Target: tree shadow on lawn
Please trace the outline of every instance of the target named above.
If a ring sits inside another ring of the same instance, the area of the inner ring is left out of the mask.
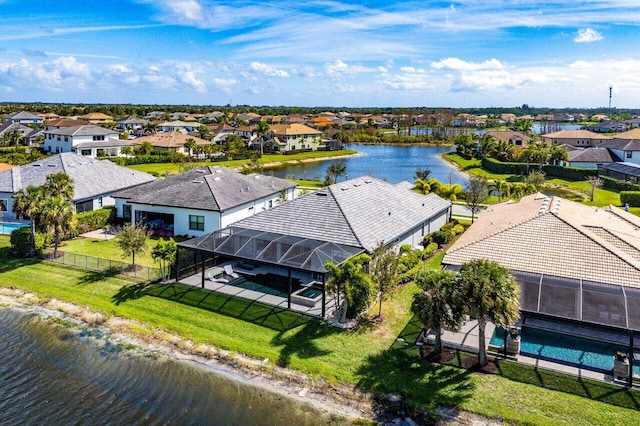
[[[593,400],[640,411],[640,392],[632,389],[607,383],[569,375],[532,366],[519,364],[511,361],[497,360],[495,364],[500,375],[514,381],[530,384],[552,390],[564,392]]]
[[[84,285],[99,282],[107,278],[113,277],[119,274],[121,272],[116,268],[112,268],[102,271],[85,271],[78,281],[78,285]]]
[[[314,321],[312,318],[280,308],[228,295],[221,294],[195,287],[178,284],[145,283],[123,286],[111,299],[116,304],[120,304],[130,300],[146,296],[156,297],[249,322],[278,331],[286,331],[304,324]]]
[[[357,385],[363,390],[380,394],[406,394],[408,404],[417,405],[432,409],[438,406],[456,407],[467,399],[471,398],[475,386],[470,372],[463,369],[426,361],[421,358],[417,347],[399,342],[388,349],[378,354],[370,356],[362,366],[358,369],[357,374],[360,378]]]
[[[285,335],[285,330],[281,331],[272,339],[271,344],[278,347],[282,346],[277,363],[278,366],[285,367],[289,365],[292,357],[294,355],[301,359],[307,359],[317,357],[321,357],[330,354],[332,351],[319,348],[315,341],[321,338],[338,333],[340,330],[325,323],[318,321],[311,320],[300,327],[293,334]]]
[[[11,256],[11,247],[0,247],[0,273],[7,272],[21,267],[35,264],[43,262],[43,260],[37,257],[17,257]]]

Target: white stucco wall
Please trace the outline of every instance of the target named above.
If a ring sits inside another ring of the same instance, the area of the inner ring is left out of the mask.
[[[0,199],[6,200],[7,207],[7,211],[0,211],[0,221],[13,221],[17,219],[15,214],[13,211],[13,204],[12,193],[0,192]]]
[[[392,245],[397,251],[403,244],[408,244],[414,247],[421,244],[424,236],[431,233],[439,230],[443,225],[447,223],[450,215],[450,207],[438,215],[406,232],[406,233],[399,237],[398,242]]]

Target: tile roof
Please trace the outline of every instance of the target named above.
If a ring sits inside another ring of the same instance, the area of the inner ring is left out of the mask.
[[[60,118],[62,119],[57,119],[45,122],[46,127],[65,127],[78,126],[89,125],[88,121],[66,118]]]
[[[19,112],[7,115],[5,118],[9,118],[13,120],[20,120],[24,119],[33,120],[41,120],[42,118],[32,113],[26,111],[22,111],[20,112]]]
[[[640,151],[640,140],[627,139],[619,138],[617,135],[614,139],[607,141],[603,142],[600,146],[607,148],[618,150],[629,151]]]
[[[586,130],[562,130],[550,133],[541,135],[541,137],[547,138],[566,139],[592,139],[607,140],[611,139],[611,137],[600,134]]]
[[[75,187],[73,200],[77,201],[92,198],[155,180],[152,175],[119,166],[107,160],[96,160],[73,153],[60,153],[32,163],[0,172],[0,192],[15,193],[28,186],[39,186],[45,183],[48,174],[63,172],[73,178]]]
[[[451,203],[434,194],[423,195],[371,177],[365,176],[327,187],[289,202],[270,210],[235,223],[234,227],[266,231],[364,248],[371,252],[381,242],[390,242],[400,237],[415,227],[431,219],[438,213],[449,208]]]
[[[78,125],[74,126],[64,127],[47,131],[48,134],[58,135],[65,136],[99,136],[115,134],[117,135],[119,133],[117,131],[106,129],[102,127],[95,125]]]
[[[537,273],[604,283],[640,287],[640,218],[613,206],[602,208],[591,207],[556,197],[547,197],[541,193],[521,198],[520,202],[507,202],[490,206],[446,253],[442,263],[452,265],[459,265],[470,260],[482,258],[493,260],[514,271]]]
[[[615,163],[604,164],[600,167],[603,169],[609,170],[633,176],[640,176],[640,165],[634,163],[626,162],[613,162]]]
[[[278,136],[285,135],[321,135],[322,132],[319,131],[303,124],[295,123],[291,123],[287,124],[275,124],[271,125],[270,129],[270,133]]]
[[[145,142],[149,142],[153,147],[170,148],[182,148],[184,145],[187,139],[193,139],[197,145],[209,145],[213,142],[207,140],[196,137],[197,136],[188,135],[178,131],[171,131],[173,132],[158,133],[148,136],[137,138],[132,140],[133,144],[140,145]]]
[[[294,188],[296,184],[283,179],[256,174],[246,175],[234,170],[222,167],[212,166],[207,166],[169,177],[137,187],[117,193],[114,197],[126,199],[132,203],[197,209],[201,210],[222,211],[265,197],[278,193],[282,189]]]
[[[600,147],[592,147],[579,150],[574,150],[568,152],[570,162],[578,162],[601,163],[609,163],[614,161],[613,157],[608,149]]]
[[[635,128],[615,135],[614,137],[618,139],[633,139],[640,140],[640,128]]]

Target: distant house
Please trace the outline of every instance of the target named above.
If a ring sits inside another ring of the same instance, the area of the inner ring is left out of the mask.
[[[119,166],[107,160],[95,160],[73,153],[63,153],[31,163],[0,172],[0,208],[5,220],[15,220],[16,216],[13,212],[13,195],[29,186],[40,186],[44,184],[48,175],[61,172],[70,176],[74,182],[74,194],[72,200],[75,211],[79,213],[96,209],[109,205],[113,205],[116,201],[110,196],[115,192],[155,180],[154,176]]]
[[[90,123],[91,124],[100,124],[109,122],[113,122],[113,117],[102,113],[90,113],[80,116],[78,116],[78,119],[86,121]]]
[[[211,131],[212,137],[212,141],[216,143],[223,143],[227,136],[231,134],[235,134],[236,130],[234,127],[228,124],[220,123],[212,123],[205,126]]]
[[[282,191],[288,201],[294,198],[296,184],[282,179],[258,174],[245,175],[237,171],[222,167],[209,166],[193,170],[121,192],[115,194],[117,215],[128,221],[141,222],[158,229],[159,233],[198,236],[221,229],[237,221],[278,206]]]
[[[640,140],[626,139],[622,139],[617,136],[612,139],[600,145],[610,150],[615,156],[619,157],[619,161],[629,162],[631,163],[640,164]]]
[[[557,197],[535,194],[523,198],[518,202],[510,201],[490,206],[447,251],[442,262],[448,269],[456,270],[467,261],[479,259],[492,260],[509,269],[520,286],[520,308],[523,316],[522,323],[526,326],[532,319],[543,320],[551,329],[551,325],[572,324],[572,330],[580,329],[577,325],[615,332],[622,332],[623,341],[629,342],[628,330],[640,330],[640,240],[638,236],[640,218],[621,209],[611,206],[596,208]]]
[[[601,146],[602,147],[592,147],[568,151],[569,160],[565,164],[566,166],[580,168],[597,169],[600,165],[611,163],[615,161],[621,161],[618,157],[614,155],[606,148]]]
[[[613,138],[617,139],[632,140],[636,140],[640,141],[640,128],[634,128],[627,131],[614,135]]]
[[[514,146],[523,147],[527,147],[529,143],[531,138],[523,133],[518,131],[513,131],[508,130],[504,131],[490,131],[486,134],[494,137],[497,141],[502,142],[506,142]]]
[[[164,151],[170,151],[183,153],[186,155],[192,154],[184,145],[188,139],[193,139],[198,146],[204,146],[209,145],[213,142],[202,139],[195,136],[191,136],[180,132],[174,131],[175,132],[159,133],[134,139],[130,141],[133,145],[139,146],[146,142],[150,143],[155,150]]]
[[[586,130],[562,130],[554,132],[540,135],[543,142],[553,145],[559,145],[566,144],[579,147],[589,147],[598,146],[612,138],[610,137]]]
[[[43,123],[43,118],[30,112],[22,111],[21,112],[10,114],[3,118],[3,125],[7,126],[13,123],[16,123],[25,125],[30,124],[34,124],[39,125]]]
[[[173,120],[175,121],[163,122],[158,125],[158,130],[164,132],[170,132],[179,131],[184,133],[188,133],[193,131],[198,128],[198,123],[188,123],[183,121],[177,120]]]
[[[627,124],[616,121],[609,120],[605,120],[597,123],[586,126],[583,129],[599,133],[611,133],[622,132],[627,131],[629,127]]]
[[[37,132],[34,129],[18,123],[12,123],[6,126],[0,127],[0,140],[4,139],[5,135],[12,132],[20,132],[21,136],[20,144],[25,145],[30,145],[30,136]]]
[[[65,127],[80,126],[89,125],[90,123],[86,121],[82,120],[73,119],[67,118],[63,118],[44,122],[44,130],[47,131],[59,129]]]
[[[55,153],[76,152],[84,156],[94,157],[105,156],[120,156],[122,148],[126,146],[132,146],[131,142],[119,139],[119,133],[96,125],[86,125],[82,126],[74,126],[45,131],[44,136],[44,151]]]
[[[130,116],[125,119],[117,121],[115,126],[119,129],[124,130],[135,130],[142,129],[148,122],[148,120],[138,118]]]
[[[265,145],[269,150],[276,151],[281,151],[302,150],[307,149],[316,151],[321,141],[322,132],[312,128],[303,124],[275,124],[270,127],[270,138]]]

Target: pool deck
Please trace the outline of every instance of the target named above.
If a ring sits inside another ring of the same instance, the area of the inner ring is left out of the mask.
[[[560,372],[573,375],[579,377],[623,385],[625,383],[618,381],[614,381],[613,374],[607,374],[583,368],[545,360],[522,355],[518,355],[516,359],[520,363],[538,368]],[[445,330],[442,336],[443,346],[454,349],[457,349],[472,353],[477,353],[479,340],[477,320],[472,320],[466,322],[459,332]],[[488,322],[485,333],[486,345],[488,349],[490,341],[495,329],[495,325]],[[428,334],[426,343],[434,344],[433,334]],[[497,356],[492,357],[500,360],[501,357]],[[488,357],[492,358],[490,353]]]
[[[287,302],[287,298],[231,285],[226,283],[213,281],[205,279],[204,289],[214,292],[261,303],[271,306],[288,309]],[[313,317],[320,318],[322,310],[321,301],[310,307],[295,303],[292,300],[290,310],[296,312]],[[201,273],[180,279],[179,283],[200,288],[202,284]],[[325,306],[325,317],[328,317],[334,310],[335,305],[333,299],[327,296]],[[218,275],[221,271],[220,267],[206,269],[205,274],[206,277],[210,273],[214,276]]]

